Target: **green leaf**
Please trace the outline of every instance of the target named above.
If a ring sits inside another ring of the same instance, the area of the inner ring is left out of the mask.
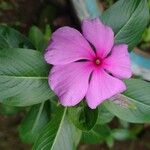
[[[96,144],[101,143],[107,140],[107,139],[110,135],[111,133],[110,128],[106,125],[95,125],[95,127],[91,130],[88,132],[83,132],[82,137],[82,142],[90,144]]]
[[[14,9],[13,5],[9,2],[3,1],[1,1],[0,4],[0,9],[5,11],[6,10]]]
[[[68,120],[66,114],[67,108],[62,107],[60,106],[55,114],[55,115],[52,119],[43,129],[33,147],[33,150],[62,150],[71,150],[75,149],[78,140],[81,135],[81,131],[77,130]]]
[[[54,95],[53,94],[48,85],[48,77],[49,67],[46,65],[42,55],[40,52],[34,50],[24,49],[1,49],[0,52],[0,102],[6,104],[16,106],[26,106],[36,104],[44,101],[52,97]]]
[[[38,51],[43,51],[46,45],[45,39],[44,35],[38,27],[34,26],[33,25],[30,29],[29,33],[29,37],[32,43]]]
[[[35,141],[39,134],[39,133],[44,125],[50,120],[50,117],[47,111],[47,109],[51,109],[49,108],[47,108],[47,103],[43,102],[40,104],[38,104],[31,107],[28,113],[25,118],[22,122],[19,128],[20,138],[21,138],[23,142],[32,143]]]
[[[68,110],[68,112],[69,118],[76,127],[84,131],[87,131],[92,129],[96,123],[98,115],[98,108],[96,109],[90,109],[88,106],[81,102],[79,105],[73,107],[69,107]]]
[[[8,48],[9,46],[9,45],[2,35],[0,35],[0,49],[4,48]]]
[[[112,113],[121,119],[129,122],[138,123],[150,122],[150,83],[148,82],[137,79],[130,79],[125,81],[127,86],[127,91],[123,93],[121,97],[120,96],[116,98],[119,102],[120,101],[122,102],[118,104],[111,100],[109,101],[104,102],[105,107]]]
[[[110,148],[112,148],[114,144],[114,139],[111,135],[107,137],[106,142],[107,146]]]
[[[46,25],[44,34],[44,38],[46,42],[47,44],[50,39],[52,33],[51,29],[49,25]]]
[[[141,38],[142,34],[144,30],[147,25],[149,18],[149,11],[147,3],[147,0],[120,0],[113,5],[107,10],[102,14],[102,18],[103,22],[110,26],[113,30],[115,33],[115,41],[117,44],[120,43],[124,43],[128,44],[129,48],[129,50],[132,50],[137,43],[138,43]]]
[[[131,139],[135,138],[135,136],[130,130],[126,129],[113,129],[111,133],[113,137],[117,140],[124,140]]]
[[[97,124],[105,124],[110,122],[110,120],[111,122],[114,117],[114,115],[107,110],[103,104],[101,104],[98,108],[98,115]]]
[[[4,25],[0,25],[0,49],[3,48],[34,48],[32,44],[24,35],[13,29],[9,27]]]

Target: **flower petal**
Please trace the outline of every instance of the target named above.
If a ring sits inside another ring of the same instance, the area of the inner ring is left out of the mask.
[[[116,94],[120,93],[126,90],[126,87],[124,83],[120,80],[111,76],[105,72],[105,71],[101,69],[102,70],[96,70],[93,72],[89,87],[86,96],[86,100],[87,102],[89,107],[93,109],[95,108],[101,103],[105,100],[115,95]]]
[[[121,45],[117,45],[113,47],[111,55],[103,61],[103,66],[104,68],[115,76],[121,78],[130,78],[132,76],[131,65],[130,59],[128,51],[128,46],[125,44],[119,44]]]
[[[103,58],[107,56],[111,50],[114,43],[114,34],[111,28],[105,25],[97,18],[96,19],[90,20],[84,20],[82,24],[82,29],[84,37],[94,46],[99,57]]]
[[[88,88],[88,84],[91,72],[92,72],[92,68],[90,63],[88,62],[75,62],[66,65],[62,65],[54,66],[51,71],[49,77],[49,84],[52,89],[56,94],[59,98],[62,105],[67,106],[73,106],[80,102],[85,96]]]
[[[47,62],[47,63],[55,65],[64,64],[65,64],[76,61],[82,59],[92,59],[95,54],[94,53],[94,52],[87,41],[82,35],[79,31],[70,27],[63,27],[61,28],[60,28],[53,33],[52,38],[50,42],[44,57]]]

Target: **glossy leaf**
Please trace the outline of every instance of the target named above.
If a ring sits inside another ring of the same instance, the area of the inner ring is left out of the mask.
[[[107,138],[111,135],[111,131],[107,125],[96,125],[93,129],[88,132],[83,132],[82,137],[82,142],[90,144],[96,144],[101,143],[107,140]]]
[[[29,37],[32,43],[38,51],[43,51],[46,45],[44,37],[44,35],[41,30],[37,27],[36,26],[32,26],[30,29],[29,33]]]
[[[48,85],[48,73],[49,67],[46,65],[42,55],[40,52],[34,50],[24,49],[1,49],[0,52],[0,102],[6,104],[16,106],[26,106],[36,104],[44,101],[50,98],[53,94]]]
[[[75,126],[81,130],[87,131],[92,129],[96,123],[98,115],[98,109],[90,109],[86,104],[85,106],[82,102],[78,105],[73,107],[69,107],[68,110],[69,119],[70,119]]]
[[[107,10],[103,13],[102,18],[103,22],[110,26],[114,30],[115,34],[115,42],[118,43],[124,43],[128,44],[130,50],[132,50],[134,46],[138,43],[141,38],[143,32],[146,27],[147,24],[149,19],[149,11],[147,3],[147,0],[120,0],[113,5]]]
[[[126,129],[113,129],[111,133],[113,137],[117,140],[126,140],[135,138],[135,136],[130,130]]]
[[[50,120],[50,116],[46,110],[51,108],[47,108],[48,104],[48,102],[43,102],[40,104],[38,104],[31,107],[28,113],[25,118],[22,122],[19,128],[20,138],[21,138],[23,142],[32,143],[35,141],[39,134],[39,133],[44,125]]]
[[[1,25],[0,26],[0,49],[3,48],[34,48],[32,44],[24,35],[13,29],[7,26]]]
[[[114,115],[107,110],[103,104],[101,104],[98,108],[98,115],[97,124],[105,124],[110,122],[110,120],[111,122],[114,117]]]
[[[81,131],[77,130],[73,125],[73,124],[68,121],[66,114],[67,108],[62,107],[60,106],[52,119],[43,129],[34,145],[33,150],[61,150],[59,149],[68,150],[74,150],[77,145],[76,141],[79,141],[81,135]]]
[[[122,102],[121,103],[121,105],[114,102],[112,100],[104,102],[105,107],[112,113],[121,119],[129,122],[138,123],[150,122],[150,84],[149,82],[144,81],[136,79],[125,80],[127,87],[127,91],[122,94],[123,97],[119,99],[118,100],[118,101],[123,101],[123,105]]]

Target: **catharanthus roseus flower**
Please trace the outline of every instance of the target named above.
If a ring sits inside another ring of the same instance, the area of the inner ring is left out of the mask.
[[[82,29],[83,35],[75,29],[70,27],[63,27],[59,29],[53,33],[52,38],[49,44],[44,57],[47,63],[54,65],[49,75],[49,84],[51,88],[56,94],[59,98],[62,105],[67,106],[73,106],[77,104],[85,97],[86,100],[89,107],[93,109],[97,107],[101,103],[105,100],[113,96],[126,90],[126,86],[121,79],[127,78],[131,78],[131,73],[130,62],[127,45],[125,44],[114,45],[114,34],[111,28],[105,25],[98,19],[91,20],[84,20],[82,24]]]

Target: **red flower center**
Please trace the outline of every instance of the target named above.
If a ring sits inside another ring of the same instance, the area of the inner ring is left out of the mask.
[[[95,64],[99,66],[101,64],[101,60],[98,58],[97,57],[94,61]]]

